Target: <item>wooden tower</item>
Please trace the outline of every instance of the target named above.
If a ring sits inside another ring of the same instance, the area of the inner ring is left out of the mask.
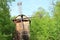
[[[15,35],[13,40],[29,40],[30,35],[29,32],[30,20],[27,16],[20,14],[22,15],[18,15],[13,21],[16,25],[16,30]]]

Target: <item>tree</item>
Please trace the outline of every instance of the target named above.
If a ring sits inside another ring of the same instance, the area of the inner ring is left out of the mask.
[[[38,10],[35,14],[35,15],[32,16],[33,18],[31,18],[31,22],[32,20],[30,31],[31,29],[31,40],[60,40],[60,31],[59,33],[60,29],[60,1],[56,2],[56,5],[55,5],[53,14],[55,15],[51,16],[53,17],[49,16],[48,12],[44,11],[45,10],[39,11]],[[39,17],[40,14],[41,14],[43,15]],[[34,17],[35,17],[36,18],[34,18]]]
[[[47,40],[47,37],[50,35],[48,34],[48,29],[50,28],[48,27],[47,23],[48,24],[50,17],[48,15],[49,15],[48,12],[46,12],[43,8],[42,10],[39,10],[35,13],[35,15],[32,16],[33,18],[31,18],[31,20],[32,22],[31,22],[31,28],[30,29],[31,30],[31,40]],[[42,14],[42,15],[41,14]],[[41,15],[41,16],[40,15]]]
[[[10,19],[10,15],[9,6],[7,2],[10,2],[14,0],[0,0],[0,39],[3,40],[11,40],[12,36],[13,28],[14,26]]]
[[[54,9],[54,19],[56,22],[55,26],[56,26],[57,29],[56,32],[57,35],[55,36],[57,36],[56,39],[56,40],[60,40],[60,31],[59,33],[60,29],[60,1],[57,1],[55,6]]]

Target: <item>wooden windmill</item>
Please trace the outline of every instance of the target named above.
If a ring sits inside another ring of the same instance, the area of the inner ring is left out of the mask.
[[[16,34],[13,40],[29,40],[29,35],[30,37],[29,31],[30,19],[26,16],[22,14],[22,10],[21,5],[22,7],[22,2],[20,2],[18,3],[20,14],[21,15],[19,15],[14,19],[13,20],[13,21],[16,25]]]

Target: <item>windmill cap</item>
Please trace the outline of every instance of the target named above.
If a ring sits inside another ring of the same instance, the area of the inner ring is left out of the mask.
[[[17,21],[17,20],[21,21],[22,18],[24,22],[25,21],[29,21],[30,20],[26,15],[20,14],[22,15],[18,15],[14,20],[13,18],[13,21]]]

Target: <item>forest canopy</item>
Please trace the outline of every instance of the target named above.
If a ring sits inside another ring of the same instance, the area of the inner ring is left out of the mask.
[[[32,17],[34,18],[31,18],[31,22],[32,20],[30,29],[31,31],[30,30],[31,36],[31,38],[30,36],[31,40],[60,40],[60,1],[57,1],[55,5],[54,6],[52,14],[53,12],[53,16],[51,17],[48,12],[42,9],[43,10],[37,10],[39,11],[35,12],[33,16]]]

